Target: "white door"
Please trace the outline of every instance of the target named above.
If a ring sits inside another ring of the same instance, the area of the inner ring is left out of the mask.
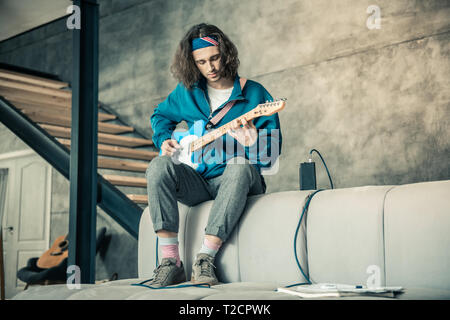
[[[23,152],[16,152],[5,155],[0,155],[0,168],[8,168],[8,179],[4,215],[2,224],[3,228],[6,299],[10,298],[24,289],[25,283],[17,279],[17,271],[26,265],[29,258],[38,257],[49,248],[51,192],[51,166],[38,155],[30,150]]]

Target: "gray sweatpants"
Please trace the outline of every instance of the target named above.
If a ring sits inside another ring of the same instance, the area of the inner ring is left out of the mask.
[[[223,174],[215,178],[205,179],[199,173],[189,166],[182,163],[176,165],[169,156],[160,156],[151,161],[146,172],[149,209],[155,231],[163,230],[178,233],[179,224],[178,201],[189,206],[193,206],[205,201],[215,199],[208,218],[205,234],[218,236],[223,242],[227,240],[243,212],[248,196],[265,193],[266,187],[261,176],[255,167],[249,163],[241,164],[227,164]]]

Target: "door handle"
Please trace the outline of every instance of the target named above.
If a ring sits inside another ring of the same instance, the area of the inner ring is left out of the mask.
[[[12,234],[14,230],[14,227],[13,226],[10,226],[2,228],[6,231],[8,231]]]

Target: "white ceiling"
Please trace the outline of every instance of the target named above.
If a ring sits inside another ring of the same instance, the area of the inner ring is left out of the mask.
[[[0,41],[4,40],[31,29],[61,17],[67,15],[66,11],[68,6],[72,5],[72,1],[68,0],[0,0]]]

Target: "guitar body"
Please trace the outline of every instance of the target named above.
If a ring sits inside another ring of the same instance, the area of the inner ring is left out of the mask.
[[[64,259],[68,257],[68,243],[67,236],[64,235],[57,238],[49,249],[39,258],[37,262],[37,266],[42,269],[46,269],[54,267],[60,264]]]
[[[206,122],[202,120],[198,120],[191,126],[189,130],[185,131],[175,131],[173,134],[173,138],[180,144],[181,148],[171,156],[175,163],[183,163],[191,167],[200,173],[201,173],[207,168],[202,160],[201,162],[202,157],[205,156],[202,150],[191,152],[189,145],[192,142],[200,138],[207,132],[205,128]],[[160,155],[162,155],[162,151],[160,151]]]

